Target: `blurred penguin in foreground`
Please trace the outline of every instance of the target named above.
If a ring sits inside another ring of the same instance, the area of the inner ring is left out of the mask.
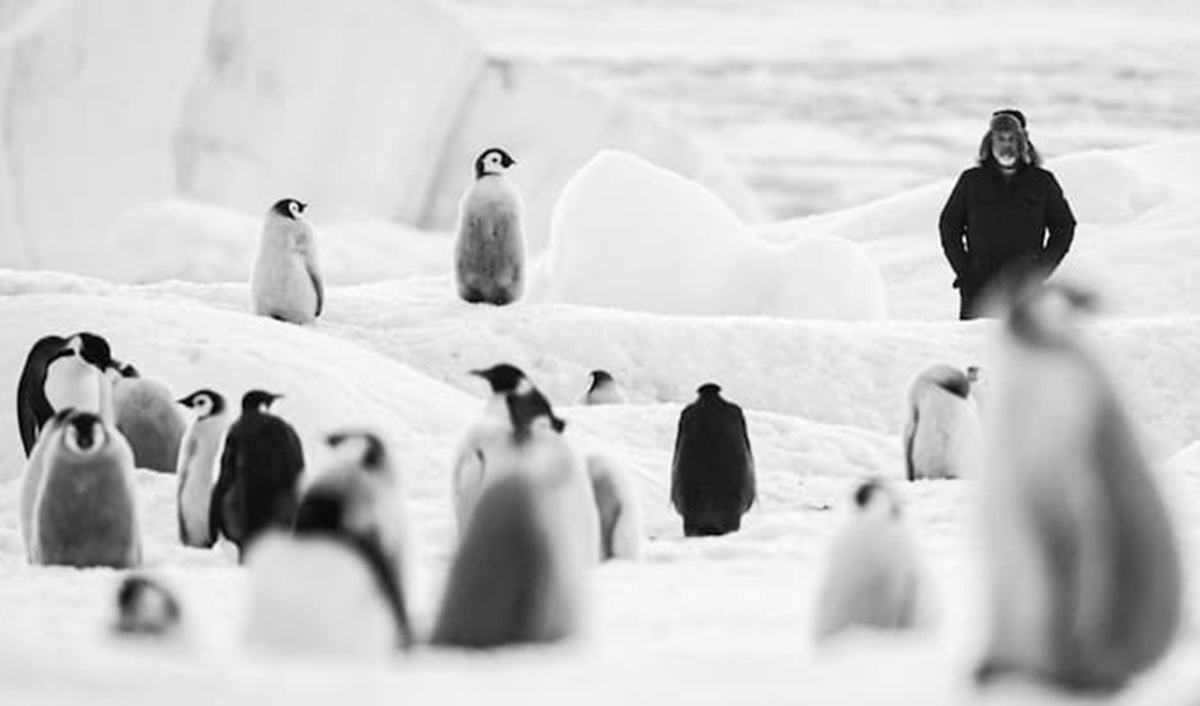
[[[872,480],[860,484],[855,493],[853,515],[832,541],[826,573],[818,598],[815,633],[818,639],[825,639],[853,626],[900,631],[921,626],[930,620],[925,573],[914,539],[905,521],[902,506],[893,489],[881,481]]]
[[[1081,312],[1093,308],[1090,296],[1064,286],[1025,291],[1016,299],[1004,330],[988,460],[981,481],[984,558],[989,573],[988,640],[975,676],[982,685],[1009,674],[1023,675],[1074,691],[1112,691],[1157,662],[1167,650],[1177,633],[1181,610],[1180,554],[1165,504],[1117,391],[1076,323]]]
[[[566,424],[554,414],[546,398],[529,384],[504,395],[512,431],[490,442],[482,452],[487,456],[488,474],[454,558],[431,642],[440,646],[481,649],[528,643],[550,643],[570,638],[581,632],[586,600],[585,568],[599,560],[599,521],[590,483],[582,461],[561,434]]]

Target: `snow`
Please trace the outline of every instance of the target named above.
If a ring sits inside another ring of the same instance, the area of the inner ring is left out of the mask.
[[[609,144],[639,149],[716,190],[747,218],[758,214],[754,196],[710,148],[687,136],[672,120],[615,95],[587,87],[536,60],[509,61],[488,57],[476,35],[453,13],[432,0],[362,0],[350,11],[334,0],[196,1],[181,9],[151,0],[116,0],[105,4],[52,2],[0,15],[0,68],[0,266],[44,267],[106,277],[116,276],[103,237],[124,213],[155,201],[185,199],[254,214],[285,196],[310,202],[330,220],[405,224],[443,232],[453,228],[458,198],[471,180],[474,157],[492,143],[511,147],[530,170],[514,176],[530,209],[529,242],[539,250],[547,240],[549,214],[560,186],[598,147]]]
[[[941,614],[935,629],[916,635],[851,634],[819,647],[811,639],[823,563],[860,478],[904,476],[901,436],[909,380],[931,363],[995,367],[995,322],[951,322],[957,303],[936,237],[936,218],[951,184],[945,179],[858,208],[757,226],[706,149],[607,94],[590,90],[521,56],[497,60],[478,48],[463,51],[475,68],[424,67],[465,102],[456,110],[407,102],[385,91],[365,98],[279,74],[284,55],[321,83],[341,53],[331,28],[309,27],[312,54],[302,55],[251,4],[196,3],[171,15],[156,3],[113,0],[102,10],[88,3],[0,6],[0,264],[55,268],[0,271],[0,397],[11,401],[28,346],[46,332],[98,331],[111,341],[115,355],[182,395],[205,386],[234,402],[252,386],[286,394],[275,409],[298,428],[312,468],[321,468],[325,433],[356,424],[377,430],[393,453],[412,527],[410,596],[418,634],[428,634],[456,538],[449,480],[453,450],[487,394],[468,370],[505,360],[522,366],[555,403],[580,450],[610,454],[629,472],[643,515],[642,560],[607,563],[590,571],[593,617],[583,638],[569,645],[473,655],[424,647],[377,665],[258,654],[243,641],[253,585],[226,544],[210,552],[179,546],[173,476],[136,474],[148,569],[180,591],[186,636],[171,644],[117,642],[108,634],[120,572],[27,566],[17,517],[22,456],[11,403],[0,405],[0,698],[4,704],[121,703],[395,703],[401,699],[447,703],[732,703],[1094,703],[1015,683],[981,698],[969,683],[983,616],[974,481],[897,483]],[[1089,151],[1050,160],[1082,224],[1063,274],[1097,284],[1109,306],[1089,327],[1159,470],[1184,549],[1189,607],[1200,597],[1200,408],[1194,386],[1200,369],[1200,137],[1130,149]],[[649,1],[633,17],[690,14],[679,26],[656,25],[616,43],[630,16],[596,9],[544,52],[577,57],[638,49],[622,66],[636,82],[657,57],[676,56],[707,77],[705,100],[721,110],[726,76],[759,69],[709,61],[720,51],[697,26],[737,37],[741,50],[843,56],[875,38],[874,53],[931,82],[943,79],[874,13],[865,40],[852,31],[864,14],[757,2],[733,21],[726,12]],[[532,213],[550,214],[560,186],[601,146],[636,151],[646,162],[607,153],[568,186],[550,251],[532,259],[527,300],[503,309],[467,306],[454,297],[448,237],[388,221],[407,220],[437,229],[467,184],[475,148],[507,133],[520,165],[512,174]],[[759,501],[735,536],[685,542],[668,498],[671,453],[680,409],[708,379],[744,408],[758,466]],[[249,272],[266,203],[250,196],[259,178],[297,181],[325,194],[287,194],[309,200],[328,289],[328,313],[310,328],[249,316]],[[362,4],[351,36],[388,68],[362,67],[359,86],[388,86],[392,60],[469,34],[447,18],[432,21],[447,34],[394,25],[392,5]],[[1191,607],[1179,643],[1166,660],[1111,703],[1184,704],[1196,700],[1200,633]],[[819,150],[876,165],[875,141],[832,142],[845,131],[830,120],[755,155],[757,174],[787,172],[785,161]],[[401,182],[364,144],[401,145],[380,118],[419,115],[445,121],[446,144],[403,147],[417,164],[391,164],[427,174]],[[223,60],[251,62],[294,103],[312,143],[253,122],[273,113],[261,94],[214,70]],[[799,319],[825,275],[865,302],[885,302],[890,319],[865,321]],[[231,189],[222,205],[190,199],[177,183],[176,128],[186,122],[217,141],[194,153],[206,189]],[[935,19],[940,56],[976,44],[978,29],[931,0],[920,16]],[[331,178],[349,167],[296,161],[297,154],[321,155],[330,140],[387,186],[387,194]],[[904,94],[915,82],[885,95],[914,118],[901,128],[960,147],[920,119],[944,101]],[[1109,10],[1069,40],[1102,52],[1134,31]],[[627,395],[627,404],[575,407],[595,367],[611,371]],[[800,64],[814,82],[865,97],[892,74],[861,71],[861,82],[828,80],[829,64]],[[1194,26],[1146,17],[1134,26],[1173,42],[1194,38]],[[300,16],[331,17],[313,0],[278,13],[281,28]],[[804,253],[836,247],[846,262],[817,272]],[[512,23],[531,16],[504,0],[479,11]],[[795,114],[784,124],[747,123],[767,141],[786,138]],[[737,79],[768,93],[801,74]],[[637,183],[575,188],[611,169]],[[223,108],[181,110],[201,87]],[[1038,22],[1022,46],[1039,47],[1057,36]],[[804,162],[815,180],[858,174]],[[710,136],[744,119],[732,110],[706,126]],[[257,46],[228,44],[252,27],[269,41]],[[879,170],[910,169],[927,158],[918,151]],[[822,116],[845,102],[819,99],[803,105]],[[981,88],[961,101],[973,110],[994,97]],[[230,146],[255,150],[266,162],[246,165]],[[144,12],[136,42],[122,12]],[[848,43],[822,40],[826,16]],[[1041,120],[1036,139],[1042,149],[1055,144]],[[1163,99],[1133,91],[1164,116]],[[806,22],[780,21],[787,12],[812,13]],[[780,189],[806,183],[782,173]],[[514,35],[483,35],[489,48]],[[986,15],[1026,25],[1022,14]],[[956,126],[974,143],[978,125]],[[852,62],[833,77],[859,75]],[[860,267],[866,284],[848,286]]]
[[[552,218],[550,265],[539,274],[549,277],[549,301],[683,315],[762,315],[779,317],[871,320],[886,316],[886,304],[881,277],[863,249],[846,240],[818,235],[797,239],[784,247],[763,242],[718,199],[698,184],[625,152],[606,150],[595,156],[565,185]]]

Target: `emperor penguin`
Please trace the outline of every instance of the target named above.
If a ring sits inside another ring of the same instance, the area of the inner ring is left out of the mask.
[[[120,364],[112,358],[110,346],[104,338],[88,331],[65,337],[48,335],[35,342],[28,355],[18,385],[17,414],[20,433],[26,455],[31,453],[41,429],[56,412],[69,408],[84,411],[104,412],[111,404],[111,386],[115,377],[120,375]]]
[[[596,502],[601,535],[601,560],[615,559],[640,560],[643,533],[640,505],[631,475],[626,466],[615,458],[603,453],[590,453],[585,456],[587,469]]]
[[[32,564],[89,567],[131,568],[140,565],[142,557],[141,537],[133,481],[133,456],[128,444],[115,428],[93,412],[80,412],[69,409],[57,413],[50,421],[34,449],[23,479],[23,498],[22,513],[28,559]]]
[[[299,495],[299,483],[305,467],[301,441],[291,425],[269,411],[272,404],[283,396],[260,390],[252,390],[243,397],[241,416],[229,428],[221,456],[219,476],[210,501],[210,528],[213,533],[223,535],[238,547],[239,560],[244,560],[246,550],[265,530],[272,528],[289,529],[294,522]]]
[[[697,389],[698,398],[683,410],[679,420],[672,468],[671,497],[673,505],[683,518],[685,536],[713,536],[738,531],[742,515],[751,508],[756,498],[756,482],[753,455],[743,412],[739,406],[724,399],[720,393],[721,388],[713,383],[706,383]]]
[[[1009,674],[1039,679],[1072,691],[1112,691],[1157,662],[1174,641],[1181,619],[1183,589],[1180,550],[1168,509],[1117,389],[1078,323],[1079,313],[1095,306],[1089,293],[1059,284],[1028,291],[1016,298],[1003,330],[1001,363],[994,378],[994,414],[989,423],[989,458],[980,480],[984,558],[989,590],[986,647],[975,676],[983,684]]]
[[[135,465],[139,468],[166,473],[175,473],[180,452],[180,448],[187,425],[169,388],[159,381],[138,376],[130,377],[121,376],[115,380],[113,395],[117,428],[126,438],[134,452]]]
[[[218,465],[226,434],[231,422],[225,399],[221,394],[209,389],[201,389],[178,401],[193,413],[194,418],[188,427],[180,447],[176,466],[177,480],[177,512],[180,540],[186,547],[211,548],[218,538],[210,525],[210,507],[215,479],[219,470]]]
[[[502,149],[492,147],[480,154],[475,163],[475,182],[467,189],[460,203],[457,235],[455,267],[459,295],[465,302],[507,305],[521,298],[524,289],[525,243],[522,222],[523,205],[518,193],[505,174],[517,162]]]
[[[511,429],[488,447],[490,474],[455,554],[431,640],[434,645],[476,649],[485,649],[524,643],[549,643],[571,638],[581,631],[586,600],[585,568],[595,561],[595,535],[584,537],[586,527],[580,523],[582,507],[576,490],[579,473],[561,437],[563,422],[556,417],[543,396],[534,392],[506,394]],[[593,511],[590,520],[593,531],[598,522]]]
[[[453,463],[452,486],[456,523],[460,536],[465,530],[467,520],[477,500],[487,472],[483,446],[497,438],[504,438],[511,429],[506,400],[508,394],[519,389],[524,392],[536,389],[521,369],[511,364],[501,363],[485,369],[471,370],[471,374],[486,379],[491,391],[491,395],[485,405],[481,416],[466,432],[456,451]]]
[[[973,398],[970,374],[950,365],[938,364],[925,369],[910,384],[907,400],[907,412],[904,433],[904,450],[908,480],[970,477],[980,461],[981,435],[978,410]]]
[[[134,574],[123,579],[117,592],[117,617],[113,629],[119,634],[152,638],[169,637],[180,630],[182,622],[182,610],[179,600],[171,590],[161,582],[146,575]]]
[[[892,489],[881,481],[871,480],[859,485],[854,494],[852,515],[847,523],[835,536],[831,545],[825,573],[817,598],[815,633],[818,639],[825,639],[854,626],[887,630],[905,630],[920,626],[925,620],[929,609],[924,568],[920,561],[914,540],[905,522],[902,508]]]
[[[621,404],[625,403],[625,397],[620,387],[609,372],[602,370],[594,370],[590,373],[591,383],[583,399],[583,405],[598,405]]]
[[[254,314],[297,324],[310,324],[321,315],[324,307],[324,286],[317,259],[317,251],[313,229],[303,216],[307,204],[288,198],[277,202],[268,210],[260,239],[260,247],[252,274],[251,287]]]
[[[327,440],[335,456],[331,466],[320,473],[301,498],[292,537],[273,531],[250,550],[248,564],[252,577],[246,636],[251,645],[295,652],[356,656],[383,656],[414,643],[406,603],[398,532],[400,513],[394,472],[382,441],[371,432],[349,431],[332,434]]]

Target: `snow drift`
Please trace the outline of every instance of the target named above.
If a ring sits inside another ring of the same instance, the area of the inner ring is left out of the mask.
[[[762,241],[717,198],[699,184],[633,155],[605,149],[588,162],[563,189],[552,218],[550,264],[542,275],[550,277],[549,298],[553,301],[683,315],[757,315],[797,318],[873,320],[886,317],[886,298],[880,273],[862,248],[843,239],[815,234],[781,246]]]
[[[547,218],[559,188],[598,145],[633,147],[715,189],[746,217],[757,213],[749,192],[713,154],[660,118],[630,103],[587,88],[534,61],[490,62],[476,39],[455,15],[431,0],[361,0],[350,9],[336,0],[197,0],[178,7],[153,0],[115,0],[105,3],[52,3],[54,11],[27,9],[0,55],[0,266],[50,267],[95,275],[109,243],[101,236],[121,213],[147,202],[181,196],[255,214],[285,195],[304,199],[340,220],[402,222],[445,231],[454,224],[454,203],[471,180],[473,159],[491,143],[520,147],[513,154],[530,162],[528,175],[513,173],[529,209],[531,245],[545,244]]]

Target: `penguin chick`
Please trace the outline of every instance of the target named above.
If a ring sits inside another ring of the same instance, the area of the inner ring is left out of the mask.
[[[585,598],[584,568],[596,558],[599,522],[585,472],[561,439],[562,421],[557,419],[541,394],[534,390],[524,393],[512,392],[507,395],[510,429],[485,448],[492,468],[455,554],[432,639],[434,645],[482,649],[525,643],[546,643],[570,638],[580,632]]]
[[[904,450],[908,480],[969,477],[974,472],[980,460],[981,431],[977,408],[971,396],[970,375],[950,365],[936,365],[923,370],[910,385],[907,400],[908,408],[904,433]]]
[[[113,627],[117,633],[145,637],[167,637],[179,630],[182,620],[182,611],[179,601],[165,585],[145,575],[136,574],[127,577],[122,581],[117,594],[117,619]]]
[[[824,578],[818,595],[815,634],[818,639],[828,638],[851,627],[861,627],[904,631],[920,624],[926,604],[923,572],[912,537],[904,521],[902,510],[891,488],[878,480],[862,483],[855,492],[853,513],[848,522],[833,539]]]
[[[202,389],[182,398],[179,403],[195,415],[186,432],[181,444],[177,465],[177,512],[180,538],[185,547],[212,548],[217,536],[210,525],[211,503],[214,482],[219,470],[219,459],[231,421],[224,396],[212,390]]]
[[[625,404],[625,396],[610,373],[603,370],[594,370],[590,373],[591,381],[590,386],[582,401],[583,405],[598,405]]]
[[[251,286],[254,314],[296,324],[310,324],[323,313],[324,305],[324,286],[317,259],[317,251],[313,229],[303,215],[307,205],[293,199],[283,199],[274,204],[267,213],[260,239],[260,246],[252,275]]]
[[[459,296],[468,303],[487,303],[499,306],[511,303],[520,298],[524,290],[525,242],[522,223],[523,206],[519,195],[505,174],[516,162],[503,149],[491,148],[480,154],[475,163],[475,181],[466,191],[460,203],[455,254],[455,270]]]
[[[975,673],[983,685],[1008,674],[1046,681],[1072,692],[1114,691],[1156,663],[1167,652],[1180,627],[1183,595],[1181,553],[1168,510],[1122,400],[1079,325],[1080,314],[1095,304],[1089,294],[1061,286],[1047,286],[1023,292],[1013,307],[1004,328],[989,437],[988,463],[980,477],[981,516],[988,583],[986,648]]]

